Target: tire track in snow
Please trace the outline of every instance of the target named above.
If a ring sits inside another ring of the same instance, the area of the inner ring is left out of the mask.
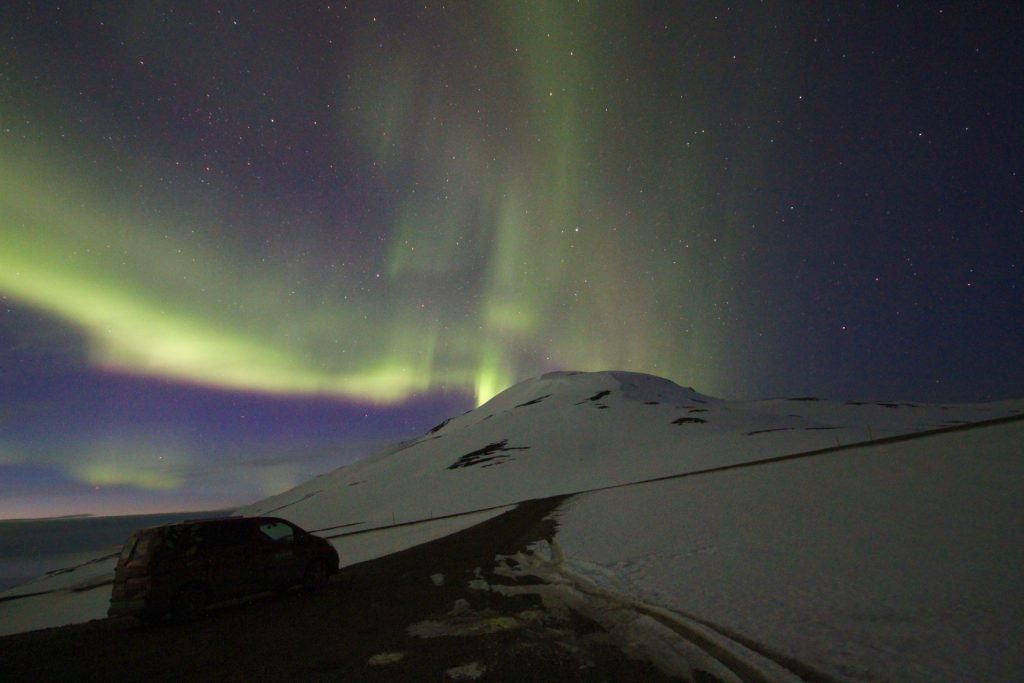
[[[499,564],[494,573],[514,580],[529,576],[539,578],[544,584],[520,586],[491,585],[490,589],[502,594],[512,595],[528,593],[539,594],[548,606],[557,607],[559,603],[601,623],[613,634],[619,630],[635,633],[638,627],[619,629],[620,625],[636,619],[631,615],[647,617],[670,630],[683,640],[680,654],[694,670],[706,672],[720,679],[731,674],[735,680],[749,683],[839,683],[836,679],[799,660],[776,651],[752,639],[711,623],[698,617],[642,601],[599,585],[582,573],[570,567],[556,541],[535,544],[525,553],[497,558]],[[659,652],[644,653],[653,660],[659,660]],[[665,670],[672,667],[671,661],[662,663]],[[714,670],[716,662],[726,671]],[[684,644],[692,645],[700,651],[695,652]],[[624,650],[632,644],[623,642]]]

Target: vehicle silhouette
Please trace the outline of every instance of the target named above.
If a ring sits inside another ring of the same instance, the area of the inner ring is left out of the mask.
[[[176,620],[189,620],[199,617],[210,603],[270,590],[285,590],[297,584],[313,589],[323,586],[339,569],[339,557],[330,543],[283,519],[272,517],[227,517],[215,519],[197,520],[137,530],[125,543],[117,563],[108,616],[131,615],[150,622],[169,615]]]

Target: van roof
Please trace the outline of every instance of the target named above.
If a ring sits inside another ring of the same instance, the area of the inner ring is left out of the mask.
[[[226,516],[205,518],[184,520],[178,524],[204,523],[224,522],[227,521],[247,519],[254,519],[252,518],[246,518],[241,515],[229,515],[231,516]]]
[[[242,515],[233,515],[229,516],[217,517],[195,519],[183,520],[145,528],[137,530],[138,533],[163,530],[178,527],[224,523],[250,522],[271,520],[276,521],[286,521],[276,517],[267,517],[263,516],[255,517],[246,517]]]

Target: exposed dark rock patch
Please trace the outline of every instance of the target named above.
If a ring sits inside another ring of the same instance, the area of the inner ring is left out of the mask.
[[[433,434],[439,431],[447,425],[448,425],[452,418],[448,418],[428,431],[428,434]]]
[[[687,424],[692,423],[706,423],[707,420],[700,418],[684,417],[680,417],[672,422],[672,424],[679,425]]]
[[[587,398],[582,401],[576,403],[575,405],[581,405],[588,402],[595,402],[606,396],[612,392],[609,390],[603,390]]]
[[[515,408],[523,407],[539,403],[551,396],[551,394],[547,394],[534,399],[515,406]]]
[[[814,402],[822,400],[815,397],[796,397],[787,399],[791,401],[806,402]]]
[[[447,469],[455,469],[469,467],[496,460],[503,460],[511,457],[503,454],[511,451],[526,450],[530,448],[529,446],[519,447],[507,447],[508,439],[505,439],[499,442],[494,442],[462,456],[451,465]]]
[[[658,401],[648,401],[644,402],[644,405],[658,405],[661,403]]]
[[[708,412],[708,409],[702,408],[692,408],[687,412],[692,413],[699,413]]]
[[[774,428],[759,430],[752,431],[747,433],[748,436],[766,433],[782,431],[789,431],[794,429],[791,427],[783,427],[781,428]]]
[[[906,407],[913,408],[921,407],[917,404],[908,402],[886,402],[882,401],[878,402],[868,402],[848,400],[844,402],[845,405],[856,406],[863,406],[872,405],[890,408]],[[944,410],[950,408],[943,407]]]

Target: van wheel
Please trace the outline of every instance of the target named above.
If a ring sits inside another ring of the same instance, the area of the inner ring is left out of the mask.
[[[313,560],[307,567],[303,579],[303,587],[307,590],[314,590],[322,588],[328,583],[329,577],[329,570],[327,565],[324,561],[318,560]]]
[[[208,595],[201,585],[191,585],[183,588],[176,597],[170,614],[174,620],[180,622],[194,621],[203,615],[208,601]]]

